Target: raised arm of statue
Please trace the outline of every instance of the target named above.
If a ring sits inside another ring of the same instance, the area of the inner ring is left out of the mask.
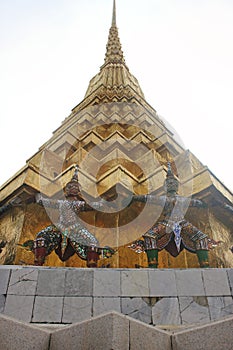
[[[98,210],[104,207],[103,201],[101,200],[97,202],[92,202],[89,204],[84,201],[73,201],[71,202],[74,209],[78,211],[89,211]]]
[[[12,206],[9,202],[8,204],[6,204],[0,207],[0,215],[1,215],[8,211]]]
[[[94,210],[98,210],[104,207],[103,201],[101,200],[98,202],[93,202],[92,201],[91,206]]]
[[[22,202],[20,198],[19,197],[15,197],[15,198],[11,200],[11,201],[0,207],[0,215],[6,212],[11,208],[14,207],[18,207],[22,205]]]
[[[84,201],[74,200],[75,201],[70,201],[71,204],[73,209],[77,211],[90,211],[94,209]]]
[[[231,212],[233,212],[233,206],[232,206],[228,204],[224,203],[223,205],[223,209],[224,208],[230,211]]]
[[[149,195],[133,195],[132,200],[132,202],[136,202],[136,201],[145,203],[149,203],[157,205],[164,206],[165,202],[166,202],[166,198],[165,196],[161,196],[151,195],[147,194]]]
[[[207,206],[208,205],[199,199],[191,199],[190,204],[189,202],[189,206],[194,207],[206,208]]]
[[[39,193],[35,195],[36,199],[36,203],[37,203],[42,206],[47,207],[58,209],[59,207],[59,200],[53,200],[46,198],[45,198]]]
[[[3,240],[0,240],[0,255],[1,253],[3,248],[6,246],[7,242]]]
[[[132,198],[132,202],[139,202],[146,203],[147,201],[147,199],[148,195],[133,195]]]

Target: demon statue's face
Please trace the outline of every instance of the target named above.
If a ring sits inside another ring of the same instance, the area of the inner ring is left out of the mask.
[[[176,177],[170,176],[169,176],[165,181],[164,187],[166,192],[169,194],[176,194],[178,191],[179,184],[177,179],[174,178]]]
[[[68,197],[76,197],[81,198],[81,195],[79,183],[76,181],[71,181],[68,183],[67,184],[65,188],[65,196]]]

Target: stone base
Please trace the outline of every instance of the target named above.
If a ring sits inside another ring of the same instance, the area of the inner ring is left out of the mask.
[[[233,269],[106,269],[55,268],[28,266],[27,267],[1,265],[0,270],[0,313],[20,321],[34,324],[63,326],[92,319],[105,313],[114,311],[118,313],[138,320],[150,325],[166,329],[181,328],[189,326],[209,323],[233,315]]]

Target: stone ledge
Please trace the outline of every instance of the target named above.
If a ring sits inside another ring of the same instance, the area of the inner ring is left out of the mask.
[[[233,316],[220,321],[208,323],[201,326],[194,326],[187,329],[176,329],[164,330],[157,327],[153,327],[139,321],[115,312],[110,312],[86,321],[63,327],[56,325],[46,328],[39,325],[35,326],[22,322],[13,319],[0,314],[0,334],[5,334],[1,339],[1,349],[8,350],[17,350],[21,348],[25,350],[62,350],[67,348],[70,350],[76,350],[77,348],[102,350],[103,348],[117,350],[117,349],[126,350],[132,349],[137,350],[184,350],[194,350],[198,349],[202,350],[231,350],[233,341]]]
[[[172,350],[193,350],[197,349],[202,350],[232,350],[233,338],[233,334],[232,330],[233,326],[233,317],[230,317],[223,320],[214,322],[200,326],[195,327],[187,330],[179,331],[172,335]]]

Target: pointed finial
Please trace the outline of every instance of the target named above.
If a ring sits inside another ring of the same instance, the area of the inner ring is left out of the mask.
[[[167,175],[164,183],[165,187],[165,189],[168,195],[173,195],[177,193],[178,192],[179,182],[175,177],[173,172],[172,169],[171,164],[169,161],[167,164]]]
[[[112,27],[116,27],[116,2],[117,1],[113,0],[113,7],[112,22]]]
[[[79,168],[77,164],[75,167],[75,169],[74,174],[72,178],[72,181],[78,181],[78,176]]]
[[[171,164],[169,161],[167,164],[167,176],[173,176],[172,167],[171,169]]]

